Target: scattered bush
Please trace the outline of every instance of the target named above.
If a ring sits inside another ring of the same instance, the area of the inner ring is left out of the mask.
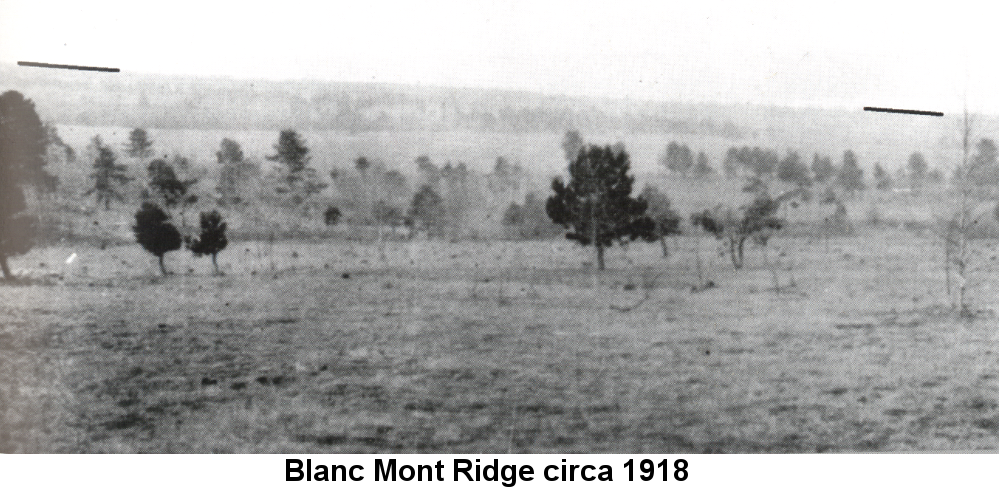
[[[324,213],[324,221],[326,225],[332,227],[338,223],[342,215],[340,210],[335,206],[331,205],[327,207]]]

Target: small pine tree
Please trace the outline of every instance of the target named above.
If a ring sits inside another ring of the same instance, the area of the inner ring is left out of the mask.
[[[910,186],[914,189],[918,189],[926,180],[929,168],[928,164],[924,156],[919,152],[914,152],[910,155],[907,166],[910,180]]]
[[[216,153],[217,160],[219,164],[234,164],[244,162],[244,155],[239,143],[228,138],[223,138],[220,144],[220,149]]]
[[[695,163],[692,151],[686,144],[681,144],[674,141],[669,143],[664,154],[660,159],[663,165],[670,171],[678,175],[686,176],[693,170]]]
[[[95,194],[97,205],[104,204],[106,210],[110,210],[110,203],[113,198],[124,203],[125,197],[116,189],[132,180],[127,174],[127,167],[116,163],[116,156],[109,146],[105,146],[99,135],[93,138],[91,148],[94,153],[94,161],[93,165],[94,171],[90,176],[95,180],[92,188],[83,195]]]
[[[182,245],[182,238],[180,233],[174,225],[169,222],[169,216],[154,203],[144,202],[135,215],[136,222],[133,228],[137,242],[145,249],[158,258],[161,271],[164,275],[168,274],[164,264],[164,257],[167,252],[180,249]]]
[[[797,152],[789,150],[785,158],[778,163],[777,170],[777,178],[782,181],[801,187],[809,187],[812,183],[808,166],[801,160]]]
[[[126,152],[128,156],[141,159],[147,158],[152,155],[152,141],[149,140],[147,131],[140,128],[136,128],[129,134],[129,141],[126,147]]]
[[[714,174],[715,170],[711,166],[706,153],[702,151],[698,152],[696,163],[691,171],[693,176],[700,179],[706,178]]]
[[[836,169],[832,162],[831,158],[827,156],[821,156],[816,152],[813,157],[813,161],[811,166],[811,170],[814,177],[815,182],[821,184],[827,183],[836,173]]]
[[[289,129],[280,131],[278,143],[274,145],[275,153],[274,155],[267,156],[267,159],[281,163],[285,166],[285,179],[290,187],[294,188],[297,183],[302,179],[302,174],[305,170],[311,158],[309,149],[296,131]]]
[[[305,204],[304,212],[308,217],[310,209],[308,202],[309,197],[320,192],[329,185],[321,180],[317,171],[307,165],[311,159],[310,151],[301,137],[296,131],[288,129],[280,131],[278,143],[274,145],[275,155],[266,156],[268,160],[276,161],[283,165],[278,172],[283,185],[276,188],[277,193],[289,193],[293,206]]]
[[[228,241],[226,237],[227,224],[222,219],[221,214],[216,210],[200,213],[200,229],[199,236],[193,239],[188,241],[188,247],[195,256],[210,255],[216,276],[220,273],[217,262],[217,254],[226,248]]]
[[[847,194],[852,196],[855,192],[864,190],[866,186],[864,182],[863,171],[858,165],[856,156],[852,150],[844,151],[843,164],[839,171],[837,178],[838,183]]]
[[[876,163],[874,168],[873,175],[876,185],[876,189],[883,191],[891,190],[894,186],[894,181],[889,173],[878,163]]]
[[[428,235],[438,235],[442,233],[445,210],[443,200],[429,185],[423,185],[414,196],[411,205],[408,215],[410,224],[414,231],[418,229],[422,229],[426,230]]]
[[[197,198],[189,193],[190,187],[196,183],[197,179],[185,180],[180,180],[172,166],[162,159],[155,159],[147,167],[149,179],[149,188],[153,193],[161,198],[165,206],[172,208],[178,205],[187,205],[195,203]]]

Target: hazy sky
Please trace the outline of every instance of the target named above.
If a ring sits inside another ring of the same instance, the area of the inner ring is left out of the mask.
[[[151,2],[119,1],[54,2],[0,0],[0,61],[21,60],[118,67],[124,71],[284,79],[312,78],[341,81],[369,81],[524,89],[547,92],[663,100],[741,102],[856,107],[867,105],[949,111],[961,108],[966,95],[971,110],[999,112],[999,68],[995,67],[999,17],[990,8],[950,1],[923,8],[920,2],[824,2],[818,7],[805,2],[709,2],[693,0],[676,5],[653,1],[550,2],[532,1],[381,1],[329,2],[289,0],[260,2],[158,1]]]

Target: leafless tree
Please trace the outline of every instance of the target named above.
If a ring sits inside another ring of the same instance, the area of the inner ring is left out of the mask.
[[[965,107],[961,128],[961,163],[955,173],[951,186],[953,201],[944,215],[936,217],[936,234],[943,241],[945,259],[944,266],[946,291],[949,304],[963,317],[971,317],[975,315],[969,298],[969,290],[975,283],[972,277],[988,266],[985,262],[976,261],[986,253],[975,237],[980,228],[980,222],[991,210],[980,196],[972,178],[978,171],[977,166],[985,161],[970,158],[970,150],[973,120]]]

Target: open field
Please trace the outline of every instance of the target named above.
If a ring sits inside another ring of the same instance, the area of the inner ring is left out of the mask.
[[[153,258],[133,244],[102,249],[81,244],[42,247],[12,261],[16,271],[32,280],[26,285],[0,285],[0,450],[36,452],[777,452],[993,449],[999,446],[999,373],[995,310],[999,276],[982,272],[972,294],[977,318],[959,321],[945,309],[942,248],[931,239],[896,230],[865,230],[861,236],[824,240],[775,238],[767,258],[780,260],[778,292],[759,248],[747,250],[747,268],[736,274],[710,238],[682,237],[667,261],[654,243],[609,250],[608,271],[595,275],[585,264],[593,253],[565,242],[389,242],[384,262],[373,244],[350,242],[235,242],[219,257],[226,276],[209,276],[210,262],[171,252],[166,263],[177,274],[159,278]],[[696,252],[717,287],[693,292]],[[63,261],[75,251],[79,258],[69,266]]]

